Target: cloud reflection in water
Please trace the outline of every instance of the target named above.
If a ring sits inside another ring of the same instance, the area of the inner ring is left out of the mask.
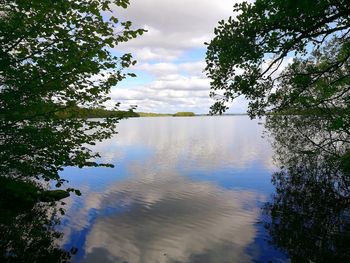
[[[110,183],[103,180],[103,170],[99,170],[101,177],[99,181],[89,181],[89,176],[79,187],[83,188],[84,195],[73,202],[71,210],[67,211],[66,242],[75,242],[73,236],[85,235],[82,250],[86,253],[80,257],[85,262],[248,262],[252,261],[252,254],[247,252],[247,247],[254,242],[257,232],[255,224],[258,220],[260,211],[256,203],[266,201],[266,195],[254,189],[239,190],[235,189],[226,189],[214,183],[203,180],[195,180],[179,172],[198,170],[209,172],[224,168],[243,170],[258,162],[261,173],[270,174],[271,164],[270,149],[265,141],[260,138],[262,128],[254,122],[249,121],[247,117],[223,117],[213,118],[199,117],[197,118],[158,118],[134,119],[121,123],[119,134],[112,140],[96,145],[103,157],[107,158],[118,166],[118,161],[126,163],[125,179]],[[121,157],[128,155],[128,147],[139,147],[149,149],[148,154],[140,161]],[[97,189],[95,184],[103,185],[103,191]]]

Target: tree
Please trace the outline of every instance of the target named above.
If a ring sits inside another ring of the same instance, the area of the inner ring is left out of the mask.
[[[109,164],[101,164],[94,160],[100,155],[89,148],[96,142],[108,138],[115,133],[118,120],[124,117],[102,109],[103,103],[108,100],[108,91],[128,75],[135,75],[124,71],[135,62],[130,54],[116,56],[115,46],[136,37],[145,31],[141,29],[132,29],[131,21],[118,21],[114,14],[118,8],[127,8],[129,0],[2,0],[0,4],[0,178],[0,232],[2,236],[0,244],[0,257],[3,262],[22,262],[26,260],[37,262],[67,262],[75,250],[65,251],[56,244],[56,240],[62,236],[55,226],[60,222],[56,212],[64,213],[62,201],[59,209],[55,207],[57,200],[68,195],[72,191],[79,195],[79,190],[68,188],[63,191],[47,191],[54,181],[59,188],[66,181],[60,177],[60,171],[66,166],[113,166]],[[109,118],[90,120],[78,115],[81,111],[109,114]]]
[[[305,98],[307,92],[312,101],[304,101],[305,105],[315,106],[326,101],[328,106],[333,99],[337,99],[341,96],[346,99],[346,106],[349,107],[349,88],[350,28],[350,1],[342,0],[333,1],[325,0],[312,1],[308,0],[257,0],[253,3],[243,2],[234,6],[235,18],[230,17],[227,21],[220,21],[214,32],[215,36],[208,46],[206,59],[207,65],[206,69],[207,75],[211,80],[212,91],[211,96],[218,100],[211,108],[213,113],[221,113],[227,110],[226,103],[241,95],[245,96],[249,102],[249,112],[251,116],[261,115],[270,110],[282,110],[295,107],[302,100],[296,101],[299,95]],[[286,70],[281,71],[290,58],[295,58],[292,64]],[[316,97],[315,90],[322,90]]]
[[[0,18],[0,124],[0,148],[1,155],[0,176],[9,177],[19,180],[35,180],[42,187],[42,182],[53,180],[60,186],[64,180],[60,179],[59,172],[65,166],[98,166],[94,159],[98,154],[91,151],[88,146],[100,140],[108,138],[114,133],[119,117],[113,117],[102,120],[92,120],[75,118],[65,119],[60,118],[58,112],[78,106],[89,108],[100,106],[109,99],[107,95],[112,87],[129,75],[135,76],[131,73],[125,73],[125,69],[136,63],[128,53],[118,57],[113,50],[119,43],[125,42],[142,34],[144,29],[132,29],[131,21],[121,21],[113,15],[118,8],[127,8],[129,0],[35,0],[31,1],[13,0],[1,1]]]

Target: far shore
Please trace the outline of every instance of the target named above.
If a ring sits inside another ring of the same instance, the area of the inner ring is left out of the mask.
[[[207,117],[216,116],[245,116],[249,114],[245,113],[234,113],[218,115],[204,114],[194,114],[196,113],[190,114],[184,114],[184,115],[176,113],[175,114],[169,113],[150,113],[138,112],[136,113],[140,116],[138,117],[196,117],[209,116]]]

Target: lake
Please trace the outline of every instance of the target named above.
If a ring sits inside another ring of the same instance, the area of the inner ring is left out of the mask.
[[[118,129],[119,133],[110,139],[99,143],[93,148],[101,154],[101,161],[114,164],[116,168],[87,168],[81,169],[68,167],[61,173],[61,177],[69,180],[69,186],[81,189],[82,196],[74,196],[65,200],[66,214],[59,229],[64,233],[62,244],[65,249],[75,247],[79,250],[72,260],[77,262],[237,262],[289,262],[288,257],[270,243],[270,238],[262,222],[268,220],[262,210],[265,203],[270,200],[275,188],[271,182],[271,174],[277,170],[272,160],[273,154],[269,141],[263,137],[264,127],[261,120],[251,120],[246,116],[232,116],[210,117],[187,117],[137,118],[122,120]]]

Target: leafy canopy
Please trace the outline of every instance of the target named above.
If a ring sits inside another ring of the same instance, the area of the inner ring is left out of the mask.
[[[60,113],[77,107],[94,108],[100,107],[107,100],[110,89],[126,77],[125,69],[136,62],[129,53],[117,57],[114,49],[118,44],[134,38],[143,33],[144,29],[133,29],[130,21],[121,21],[114,15],[117,10],[128,6],[129,0],[7,0],[1,2],[0,17],[0,135],[0,155],[1,159],[0,176],[10,177],[21,180],[56,181],[59,187],[63,182],[58,173],[65,166],[99,166],[94,160],[100,154],[92,152],[89,146],[98,141],[108,138],[114,133],[119,117],[113,117],[102,120],[94,120],[74,118],[62,118]]]
[[[212,91],[210,95],[218,101],[211,107],[212,113],[221,113],[228,109],[226,103],[241,95],[245,96],[249,101],[249,112],[251,116],[264,114],[268,110],[281,110],[295,107],[295,100],[300,94],[305,98],[304,105],[320,104],[324,99],[331,101],[340,97],[348,97],[349,83],[350,29],[350,2],[346,0],[257,0],[253,3],[243,2],[234,6],[235,18],[230,17],[227,21],[220,21],[214,32],[215,36],[208,46],[206,59],[207,65],[206,69],[207,75],[211,80]],[[282,72],[282,68],[291,58],[295,58],[292,64]],[[331,57],[327,52],[332,49]],[[318,101],[307,101],[313,98]]]
[[[0,20],[0,31],[1,59],[0,67],[1,77],[0,81],[1,89],[1,108],[6,116],[30,114],[27,109],[31,109],[34,116],[41,114],[48,115],[48,106],[53,107],[52,103],[88,105],[99,104],[105,101],[110,88],[126,77],[121,70],[135,63],[129,53],[120,57],[114,56],[110,50],[120,43],[127,41],[144,32],[142,29],[132,30],[130,21],[123,22],[118,20],[114,15],[114,8],[127,6],[129,0],[83,0],[79,1],[55,0],[44,1],[40,0],[29,1],[11,0],[2,5]]]

